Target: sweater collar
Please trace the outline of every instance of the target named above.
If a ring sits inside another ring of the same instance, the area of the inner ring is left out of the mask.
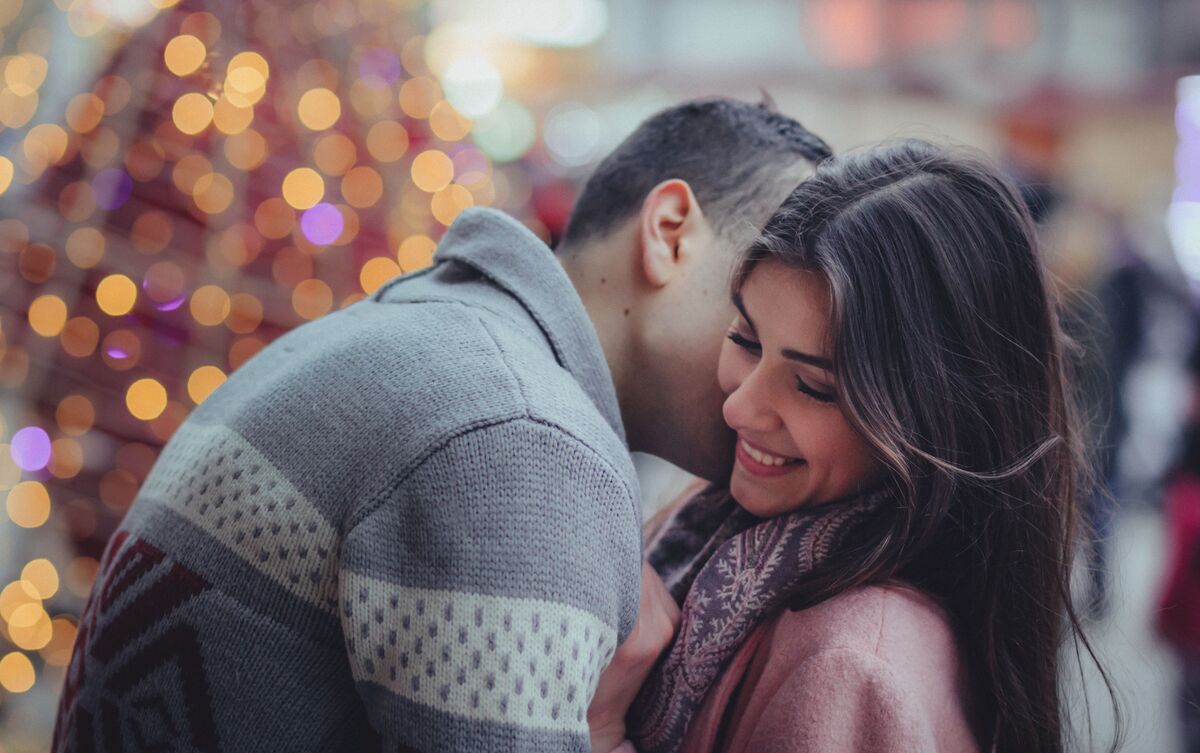
[[[627,443],[614,384],[597,334],[580,297],[563,268],[547,245],[517,220],[497,210],[486,208],[471,208],[462,212],[441,239],[435,257],[436,261],[454,260],[469,265],[520,302],[536,323],[552,348],[557,362],[575,378],[623,442]]]

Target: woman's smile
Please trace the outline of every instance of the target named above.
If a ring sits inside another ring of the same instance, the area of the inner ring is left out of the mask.
[[[737,464],[752,475],[766,477],[774,477],[788,474],[798,470],[804,465],[803,459],[775,454],[768,451],[764,448],[755,445],[740,435],[736,451]]]

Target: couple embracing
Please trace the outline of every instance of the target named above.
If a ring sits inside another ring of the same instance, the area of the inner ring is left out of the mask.
[[[232,375],[172,437],[107,551],[81,623],[59,710],[55,750],[338,751],[893,751],[1063,751],[1057,649],[1076,624],[1067,585],[1083,466],[1059,319],[1030,218],[1015,189],[988,163],[937,146],[908,140],[834,157],[822,140],[770,106],[719,99],[686,103],[652,116],[601,163],[582,191],[560,246],[553,252],[519,223],[492,209],[467,210],[445,233],[431,268],[393,280],[367,299],[286,334]],[[630,450],[655,454],[704,479],[645,526]]]

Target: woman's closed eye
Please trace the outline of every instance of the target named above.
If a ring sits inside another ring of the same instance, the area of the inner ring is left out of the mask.
[[[756,355],[761,355],[762,348],[761,344],[745,337],[735,330],[731,330],[727,335],[727,338],[744,350]]]
[[[832,403],[837,399],[835,395],[812,386],[796,375],[796,390],[819,402],[826,403]],[[727,333],[727,338],[745,351],[757,357],[761,357],[762,347],[761,343],[751,340],[734,329]]]
[[[836,399],[836,395],[822,391],[810,386],[798,376],[796,376],[796,387],[802,393],[822,403],[833,403]]]

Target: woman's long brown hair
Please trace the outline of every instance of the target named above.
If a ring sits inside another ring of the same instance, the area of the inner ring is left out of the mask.
[[[898,577],[930,593],[948,610],[965,657],[975,724],[982,748],[1003,753],[1061,753],[1066,745],[1060,683],[1060,653],[1069,640],[1095,658],[1070,599],[1070,571],[1079,536],[1078,503],[1088,479],[1064,333],[1031,218],[1017,191],[986,163],[920,141],[905,141],[827,160],[782,205],[747,254],[734,279],[735,291],[765,259],[822,274],[832,298],[830,334],[841,408],[890,471],[898,502],[844,559],[822,570],[802,607],[857,585]],[[1109,677],[1101,666],[1102,675],[1117,706]]]

